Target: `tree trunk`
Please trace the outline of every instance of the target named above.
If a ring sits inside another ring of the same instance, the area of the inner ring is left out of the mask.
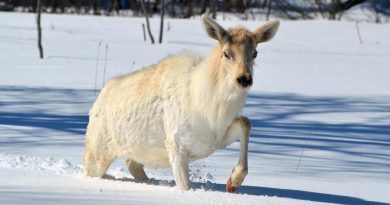
[[[203,0],[202,7],[200,14],[202,14],[206,13],[207,5],[208,0],[207,2],[207,0]]]
[[[75,9],[77,14],[80,14],[81,12],[82,2],[78,1],[76,3]]]
[[[109,10],[109,15],[112,15],[113,11],[115,11],[117,15],[118,13],[119,15],[119,4],[118,0],[112,0],[111,3]]]
[[[151,14],[153,14],[157,12],[158,10],[158,8],[159,0],[155,0],[154,4],[153,5]]]
[[[164,0],[161,0],[161,12],[160,23],[160,27],[159,40],[159,44],[163,43],[162,42],[163,35],[164,19]]]
[[[379,13],[380,13],[379,5],[376,3],[374,3],[373,8],[374,8],[375,16],[375,23],[380,23],[381,21],[380,22],[380,17]]]
[[[130,8],[133,12],[133,17],[136,16],[138,17],[140,14],[140,10],[141,10],[139,2],[131,0],[128,0],[128,2],[130,6]]]
[[[61,1],[60,8],[61,13],[64,13],[65,12],[65,8],[69,8],[69,0],[63,0],[65,1]]]
[[[44,58],[43,49],[41,41],[42,37],[41,30],[41,13],[42,7],[41,2],[42,4],[41,0],[38,0],[37,3],[37,16],[36,21],[37,25],[38,37],[38,43],[39,55],[42,60]]]
[[[329,9],[330,19],[334,20],[336,19],[336,15],[341,12],[345,11],[359,4],[364,3],[368,0],[349,0],[345,2],[341,2],[340,0],[332,0],[332,2],[330,6],[328,7]]]
[[[146,36],[145,25],[142,23],[143,36],[145,43],[147,41]]]
[[[36,13],[37,11],[37,1],[32,1],[31,4],[31,8],[33,13]]]
[[[230,12],[231,7],[231,3],[230,0],[223,0],[223,11],[226,12]]]
[[[323,7],[323,2],[322,4],[321,0],[315,0],[315,4],[317,5],[318,11],[319,11],[322,18],[325,18]]]
[[[210,10],[212,19],[216,19],[216,7],[215,9],[216,4],[216,0],[211,0],[209,1],[210,5]]]
[[[194,0],[189,0],[188,10],[186,16],[184,17],[189,18],[193,15],[194,5]]]
[[[171,15],[174,19],[176,17],[176,13],[175,9],[176,5],[176,0],[172,0],[171,3]]]
[[[149,19],[149,15],[145,8],[144,3],[144,1],[142,0],[140,0],[142,10],[145,16],[146,20],[146,24],[149,36],[152,44],[154,44],[154,38],[151,32],[150,28]]]
[[[268,0],[264,0],[262,4],[261,3],[261,8],[265,9],[264,8],[268,5]]]
[[[100,0],[94,0],[93,3],[93,14],[95,15],[99,15],[100,13]]]
[[[239,13],[244,13],[245,12],[245,8],[244,1],[242,0],[237,0],[237,8]]]
[[[275,0],[275,4],[279,9],[281,11],[290,19],[294,20],[297,18],[289,14],[287,9],[285,5],[283,5],[282,1],[278,0]]]
[[[266,19],[268,22],[271,13],[272,5],[273,0],[268,0],[268,5],[267,8],[268,6],[267,10]]]
[[[57,13],[58,4],[57,0],[52,0],[51,3],[51,9],[52,7],[51,13]]]

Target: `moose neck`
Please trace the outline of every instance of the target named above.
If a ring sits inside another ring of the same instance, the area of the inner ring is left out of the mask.
[[[191,91],[193,98],[193,102],[195,106],[195,112],[207,121],[209,125],[213,128],[225,130],[231,123],[241,110],[246,100],[247,92],[239,89],[237,87],[228,76],[226,69],[222,67],[222,62],[223,53],[221,45],[218,43],[209,56],[201,63],[192,76]]]

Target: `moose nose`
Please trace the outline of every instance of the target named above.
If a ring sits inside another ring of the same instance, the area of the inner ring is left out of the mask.
[[[237,81],[241,86],[245,88],[251,85],[252,85],[252,77],[247,77],[244,75],[243,75],[239,77],[238,76]]]

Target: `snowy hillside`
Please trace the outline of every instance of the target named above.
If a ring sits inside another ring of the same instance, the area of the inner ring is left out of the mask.
[[[108,172],[109,176],[105,180],[82,177],[82,157],[84,145],[84,134],[88,119],[88,112],[96,96],[95,88],[95,68],[99,42],[101,43],[97,86],[100,90],[103,83],[103,69],[106,62],[106,79],[133,71],[154,63],[161,58],[184,49],[191,49],[207,55],[215,43],[202,30],[199,20],[169,20],[171,30],[164,33],[164,44],[152,45],[143,41],[141,26],[144,20],[136,18],[48,15],[43,15],[43,45],[46,59],[39,60],[36,42],[35,18],[33,14],[0,13],[0,204],[220,204],[349,204],[390,204],[390,38],[390,24],[359,24],[363,43],[359,43],[355,23],[319,21],[282,21],[278,34],[270,43],[259,45],[253,86],[243,113],[249,117],[253,125],[249,147],[249,174],[236,194],[225,193],[225,183],[238,160],[239,142],[235,143],[224,150],[219,150],[210,157],[191,164],[191,178],[194,189],[185,192],[175,189],[171,169],[146,169],[147,174],[152,178],[147,184],[134,181],[121,160],[114,163]],[[264,22],[254,22],[220,21],[226,27],[242,25],[254,30]],[[159,19],[152,19],[153,33],[158,34]],[[107,44],[108,48],[107,63],[104,59]]]

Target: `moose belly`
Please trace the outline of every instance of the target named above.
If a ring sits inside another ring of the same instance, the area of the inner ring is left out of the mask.
[[[209,156],[213,153],[214,153],[218,146],[217,145],[215,139],[212,135],[208,134],[210,135],[206,135],[196,136],[196,137],[192,139],[191,145],[189,148],[188,153],[189,151],[189,156],[190,160],[196,160],[208,157]],[[197,140],[193,140],[193,139],[195,139]]]
[[[165,149],[147,146],[138,146],[136,147],[129,147],[121,154],[123,158],[124,157],[129,158],[137,162],[142,164],[146,167],[156,168],[161,167],[169,167],[170,165],[168,156],[168,152]]]

